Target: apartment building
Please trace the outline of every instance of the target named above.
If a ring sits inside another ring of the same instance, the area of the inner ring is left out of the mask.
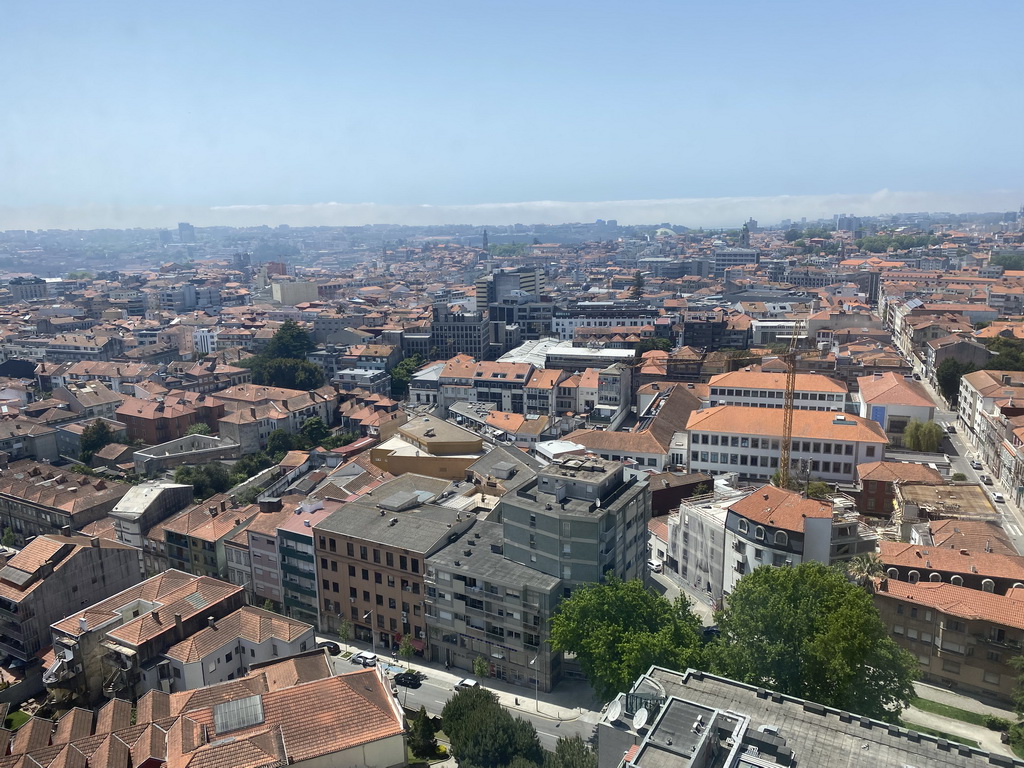
[[[141,565],[137,554],[131,547],[105,539],[72,535],[43,535],[35,538],[0,568],[0,650],[27,664],[32,663],[36,654],[50,643],[50,624],[71,612],[120,591],[137,582],[142,576]]]
[[[253,666],[302,653],[316,646],[313,625],[250,606],[244,606],[220,619],[208,619],[207,625],[194,634],[170,646],[163,654],[171,670],[169,692],[192,690],[244,677]]]
[[[902,446],[903,434],[912,421],[927,423],[934,420],[935,406],[924,387],[910,376],[901,376],[891,372],[875,374],[859,378],[858,383],[860,406],[859,416],[876,422],[883,428],[891,444],[895,446]]]
[[[1016,399],[1024,403],[1024,371],[1006,371],[984,370],[970,373],[962,377],[960,381],[957,419],[959,425],[966,433],[968,439],[977,449],[981,444],[981,438],[984,433],[984,413],[991,413],[996,404],[1010,402]]]
[[[856,494],[860,511],[865,515],[889,519],[893,515],[896,498],[896,487],[911,484],[922,484],[932,486],[942,485],[945,481],[938,471],[926,465],[906,462],[873,461],[857,466]]]
[[[655,323],[662,315],[658,309],[636,300],[617,300],[615,301],[583,301],[557,306],[553,311],[551,328],[552,334],[562,341],[570,341],[574,338],[577,328],[593,328],[612,327],[635,328]]]
[[[466,354],[478,360],[485,360],[490,354],[490,324],[485,311],[463,311],[456,305],[450,306],[442,301],[433,304],[431,327],[431,344],[437,351],[436,357],[446,359],[459,354]]]
[[[984,549],[952,549],[939,546],[926,546],[887,541],[881,541],[879,547],[878,557],[886,570],[887,578],[893,581],[904,581],[911,584],[922,582],[935,583],[946,583],[977,591],[999,595],[1006,595],[1024,586],[1024,557],[1000,554]]]
[[[451,488],[449,481],[417,475],[407,474],[381,485],[329,515],[313,528],[320,590],[320,626],[323,631],[337,632],[341,620],[351,623],[356,638],[388,650],[408,634],[417,649],[423,651],[426,645],[426,617],[424,612],[426,559],[473,525],[475,516],[441,504],[441,496]]]
[[[246,527],[259,513],[258,505],[240,505],[225,494],[219,494],[184,510],[152,529],[150,536],[162,534],[169,567],[197,575],[226,579],[228,575],[228,565],[225,547],[226,542]]]
[[[79,474],[70,470],[30,460],[21,460],[0,468],[0,528],[10,528],[21,543],[33,536],[61,533],[67,526],[73,531],[79,531],[87,525],[105,517],[128,491],[129,486]]]
[[[244,605],[244,593],[241,588],[217,579],[169,570],[78,611],[52,624],[53,659],[42,678],[48,692],[58,702],[73,701],[91,705],[107,697],[121,697],[136,700],[149,690],[168,690],[173,678],[169,662],[162,656],[168,648],[208,626],[209,618],[221,619]]]
[[[265,447],[270,433],[277,429],[282,429],[292,434],[297,434],[308,419],[318,417],[327,425],[334,424],[339,394],[329,385],[309,392],[245,384],[214,393],[213,399],[223,403],[228,413],[218,421],[220,436],[239,444],[243,453],[253,453]]]
[[[562,595],[562,580],[505,557],[503,527],[498,522],[478,521],[471,529],[426,559],[426,619],[429,629],[426,659],[458,669],[472,672],[476,658],[483,658],[489,666],[489,677],[549,691],[561,676],[562,654],[553,652],[546,640],[548,622]]]
[[[977,696],[991,697],[1011,705],[1019,673],[1010,661],[1020,655],[1024,633],[1024,601],[1016,588],[1005,595],[984,593],[948,583],[923,581],[914,583],[889,578],[879,580],[873,592],[873,601],[892,638],[918,660],[920,678],[925,682]]]
[[[650,518],[650,494],[647,482],[631,474],[627,477],[622,463],[589,455],[564,458],[540,470],[536,476],[500,499],[497,510],[504,527],[504,554],[509,559],[561,580],[565,595],[578,586],[599,581],[610,572],[623,579],[646,578],[647,523]]]
[[[438,405],[442,414],[446,415],[449,407],[456,402],[466,401],[492,404],[499,410],[515,413],[525,413],[526,389],[535,372],[535,367],[528,363],[494,362],[474,362],[459,356],[448,361],[438,379],[439,392]]]
[[[199,422],[197,411],[185,403],[168,401],[162,397],[153,400],[131,397],[124,400],[115,411],[114,417],[126,425],[129,439],[142,442],[148,445],[155,445],[185,437],[188,429]]]
[[[342,506],[338,501],[327,504],[321,500],[308,499],[295,507],[294,512],[279,522],[276,533],[281,574],[282,603],[285,615],[315,625],[319,619],[318,580],[313,529]]]
[[[689,437],[689,471],[710,473],[737,472],[742,479],[766,482],[778,471],[784,413],[781,409],[767,409],[742,406],[718,406],[691,414],[687,426]],[[794,412],[790,471],[800,477],[808,476],[830,483],[853,484],[857,464],[883,459],[888,438],[876,422],[856,416],[829,412],[798,410]]]
[[[709,381],[709,406],[735,405],[768,408],[780,408],[784,407],[787,373],[747,369],[715,375]],[[844,411],[849,397],[848,386],[825,375],[809,373],[797,373],[796,378],[793,404],[795,409],[819,411]]]

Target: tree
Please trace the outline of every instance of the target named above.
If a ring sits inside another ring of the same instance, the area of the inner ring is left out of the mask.
[[[305,360],[306,356],[316,348],[308,333],[293,320],[286,320],[276,332],[262,354],[266,359],[279,359],[283,358],[301,360]]]
[[[457,692],[448,702],[442,711],[443,728],[451,742],[453,755],[458,759],[460,765],[482,768],[500,768],[514,764],[540,766],[543,762],[543,751],[533,725],[522,718],[515,718],[499,704],[495,694],[481,688],[470,688]]]
[[[903,434],[903,445],[910,450],[932,453],[938,450],[944,436],[943,429],[937,424],[933,422],[922,422],[918,420],[912,420],[907,426]]]
[[[845,572],[852,581],[860,586],[865,587],[871,580],[885,575],[885,567],[876,553],[863,553],[855,556],[845,562]]]
[[[189,427],[185,435],[211,435],[211,428],[205,423],[198,423]]]
[[[199,466],[184,465],[177,468],[174,475],[174,482],[181,484],[189,484],[193,486],[195,497],[201,501],[215,494],[225,492],[233,486],[232,478],[225,467],[217,461]]]
[[[568,738],[559,738],[553,753],[544,768],[598,768],[598,755],[587,745],[579,735]]]
[[[232,485],[236,485],[246,480],[255,476],[260,472],[269,467],[274,465],[274,463],[267,454],[261,451],[254,454],[248,454],[244,456],[233,465],[231,473]]]
[[[643,296],[645,281],[642,271],[638,270],[634,273],[631,291],[632,298],[639,299]]]
[[[302,450],[307,449],[308,445],[304,436],[290,433],[282,429],[276,429],[269,434],[267,440],[267,452],[272,461],[277,464],[286,453],[292,450]]]
[[[88,462],[95,453],[113,441],[113,436],[108,425],[102,419],[96,419],[93,423],[83,429],[80,441],[80,448],[79,461]]]
[[[479,678],[486,678],[490,676],[490,665],[487,660],[487,659],[482,656],[478,656],[474,658],[472,665],[474,675]]]
[[[725,608],[716,614],[721,637],[708,647],[712,671],[737,680],[894,723],[915,694],[912,683],[916,675],[916,659],[897,645],[888,634],[869,593],[848,581],[839,570],[816,562],[806,562],[794,567],[779,568],[763,566],[742,577],[735,587]]]
[[[967,482],[967,477],[964,473],[960,472],[955,472],[951,477],[951,482]]]
[[[0,544],[8,548],[14,547],[17,542],[17,538],[14,532],[10,527],[4,528],[2,539],[0,539]]]
[[[619,692],[628,690],[636,678],[654,663],[678,670],[701,665],[701,622],[690,610],[689,604],[682,598],[672,602],[646,588],[640,580],[623,581],[609,574],[605,583],[589,585],[576,589],[568,599],[564,600],[551,620],[550,642],[554,650],[573,653],[598,696],[607,701]]]
[[[833,487],[823,481],[815,480],[811,480],[806,483],[805,493],[808,498],[823,500],[828,498],[834,491]]]
[[[311,447],[321,446],[331,435],[330,430],[324,423],[321,418],[314,416],[306,421],[299,430],[309,443]]]
[[[404,359],[394,366],[391,372],[391,391],[392,397],[398,400],[404,399],[408,392],[408,386],[412,376],[421,365],[425,362],[420,355],[415,354]]]
[[[1019,655],[1009,659],[1010,663],[1018,673],[1014,688],[1011,695],[1014,705],[1014,709],[1018,716],[1024,718],[1024,656]]]
[[[936,370],[936,379],[940,392],[945,400],[949,403],[951,408],[956,408],[958,403],[960,380],[963,376],[978,370],[973,363],[961,363],[953,358],[947,358],[940,363]]]
[[[415,756],[422,759],[429,759],[435,757],[437,752],[437,742],[432,718],[427,713],[426,708],[422,705],[413,719],[408,741],[409,746]]]
[[[353,629],[352,624],[348,619],[342,616],[339,619],[337,634],[338,634],[340,640],[348,646],[352,638]]]
[[[416,650],[408,633],[402,635],[398,650],[398,654],[406,661],[407,667],[409,666],[409,661],[414,655]]]

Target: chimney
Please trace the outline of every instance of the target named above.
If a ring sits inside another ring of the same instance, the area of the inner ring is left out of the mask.
[[[1001,379],[1001,383],[1004,385],[1010,385],[1011,381],[1011,377],[1010,374],[1002,374]]]
[[[90,538],[90,546],[94,548],[99,548],[101,543],[99,536],[94,536]]]
[[[224,499],[220,501],[220,509],[221,511],[225,511],[227,507],[227,501],[228,500]]]
[[[215,618],[214,616],[208,616],[207,618],[208,626],[209,628],[216,629]]]
[[[180,613],[175,613],[174,617],[176,636],[179,642],[184,639],[185,636],[183,627],[182,616]]]
[[[211,517],[216,517],[219,512],[217,505],[211,505],[208,507],[208,511]]]
[[[256,407],[252,407],[249,409],[251,418],[255,419],[256,417]]]
[[[152,616],[156,624],[161,624],[161,620],[158,609],[152,612]]]
[[[61,535],[66,537],[70,537],[72,531],[71,526],[67,525],[61,527]]]

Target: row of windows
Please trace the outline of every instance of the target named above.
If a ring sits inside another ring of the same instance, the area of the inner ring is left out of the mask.
[[[420,560],[415,557],[408,557],[404,555],[398,555],[398,566],[400,570],[409,570],[413,573],[420,573]],[[319,540],[319,548],[333,553],[338,551],[336,539],[320,535]],[[383,562],[388,567],[395,568],[395,558],[393,552],[383,552]],[[371,556],[370,548],[365,545],[359,545],[359,558],[363,560],[369,560]],[[377,564],[382,564],[382,552],[378,548],[372,548],[372,561]],[[346,553],[348,557],[355,557],[355,543],[346,541]]]
[[[766,399],[784,399],[783,390],[756,390],[713,387],[710,391],[711,396],[717,395],[721,396]],[[794,400],[829,402],[843,402],[846,396],[842,394],[834,394],[807,392],[794,392]]]
[[[692,451],[691,456],[692,462],[771,468],[778,468],[780,459],[776,456],[751,456],[744,454]],[[806,464],[809,471],[816,472],[851,475],[853,468],[852,463],[811,460],[791,459],[791,469],[803,469],[802,464]]]
[[[994,592],[995,583],[992,579],[986,578],[981,581],[981,590],[987,592]],[[910,570],[907,575],[907,581],[910,583],[918,583],[921,579],[921,575],[919,571],[915,570]],[[950,577],[950,584],[958,586],[963,586],[964,580],[960,575],[955,574]],[[900,576],[897,568],[887,568],[887,577],[899,580]],[[933,582],[942,582],[942,574],[935,572],[931,572],[928,577],[928,581]],[[1012,586],[1017,587],[1024,587],[1019,581]]]
[[[774,535],[774,543],[780,546],[784,546],[788,545],[788,534],[783,531],[777,531]],[[742,533],[748,533],[750,528],[749,523],[746,519],[739,519],[738,524],[738,530]],[[765,528],[759,525],[755,527],[755,538],[758,540],[764,540],[766,535]]]
[[[780,439],[775,439],[751,437],[736,435],[724,435],[699,433],[693,435],[693,444],[760,449],[780,450]],[[811,441],[793,441],[792,446],[793,450],[808,453],[831,455],[842,455],[853,456],[855,447],[851,444]],[[867,446],[866,455],[874,456],[874,446]]]

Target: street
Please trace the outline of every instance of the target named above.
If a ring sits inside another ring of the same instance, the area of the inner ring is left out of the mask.
[[[1012,501],[1013,495],[1009,489],[1004,488],[997,477],[983,465],[982,470],[975,470],[969,464],[975,453],[963,432],[964,428],[957,420],[957,412],[945,410],[945,403],[927,381],[920,381],[936,405],[935,422],[942,424],[952,424],[957,429],[957,433],[947,434],[939,449],[948,455],[951,465],[951,474],[962,473],[969,482],[976,483],[986,489],[990,499],[993,492],[1001,492],[1006,500],[1002,503],[993,502],[993,506],[1000,512],[1002,526],[1009,540],[1018,553],[1024,553],[1024,514]],[[993,485],[987,486],[981,482],[981,475],[988,475],[993,478]]]
[[[548,750],[554,750],[558,738],[578,735],[587,741],[601,717],[601,711],[579,706],[580,704],[596,706],[589,686],[581,682],[563,681],[550,693],[540,692],[539,699],[535,699],[533,689],[491,679],[481,679],[481,686],[493,692],[503,706],[515,716],[523,717],[534,725],[543,747]],[[432,716],[439,716],[445,705],[454,692],[454,685],[458,680],[472,674],[462,670],[444,670],[415,657],[409,664],[403,658],[396,661],[380,656],[380,663],[389,678],[409,668],[421,673],[421,685],[417,689],[396,685],[398,701],[408,710],[415,711],[422,705]],[[358,670],[348,659],[339,656],[333,658],[335,672],[342,674]],[[359,645],[340,643],[344,650],[366,650]],[[338,643],[337,638],[317,635],[317,640],[331,640]]]

